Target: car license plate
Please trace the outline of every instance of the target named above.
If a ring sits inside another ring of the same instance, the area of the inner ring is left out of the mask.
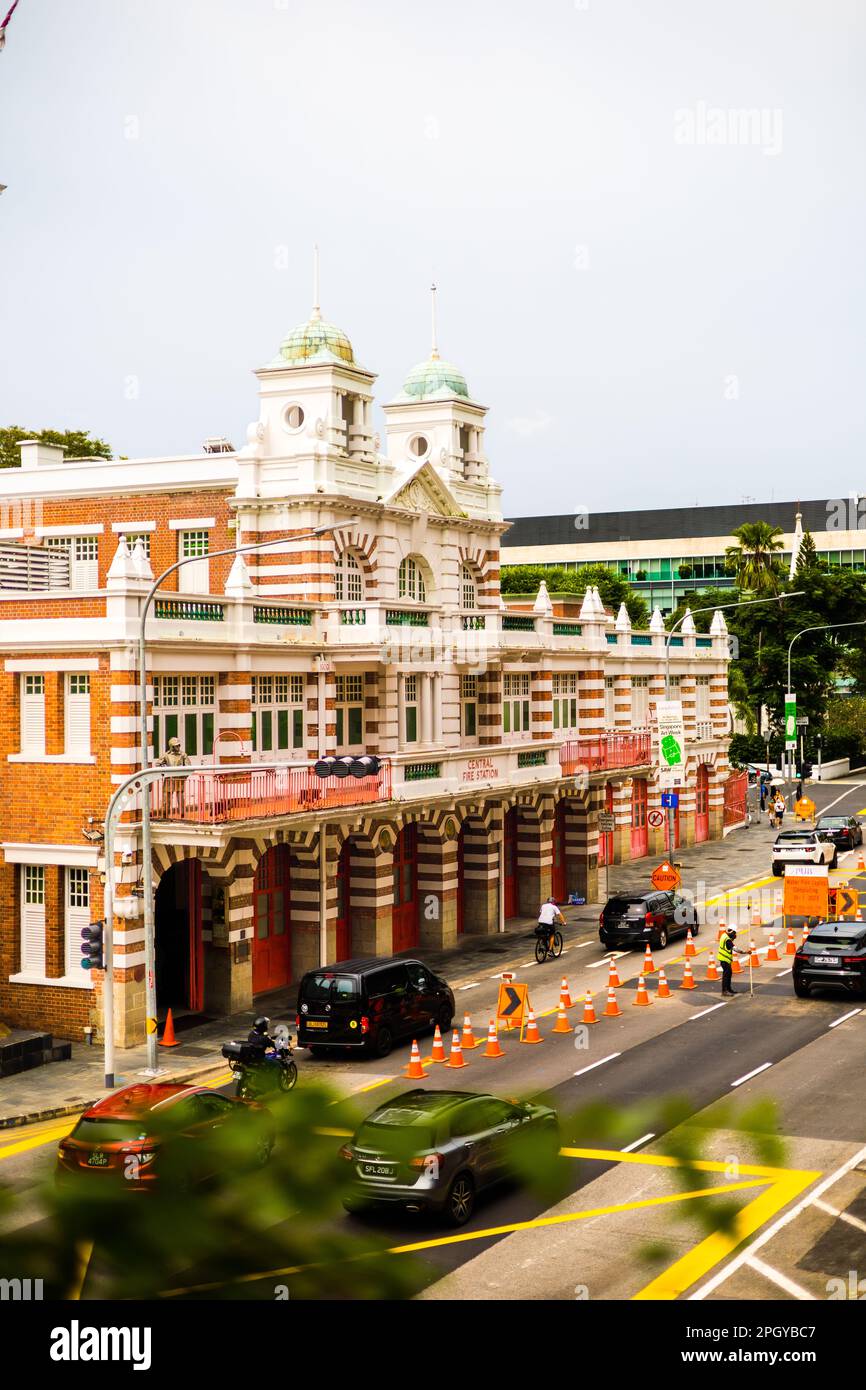
[[[103,1152],[98,1150],[91,1153],[88,1157],[87,1162],[88,1166],[98,1167],[99,1166],[107,1166],[109,1162],[108,1156]]]
[[[824,955],[814,957],[814,964],[831,965],[839,964],[839,960],[837,957]]]
[[[374,1163],[366,1162],[361,1165],[362,1172],[365,1176],[374,1177],[389,1177],[393,1176],[393,1165],[382,1163]]]
[[[306,1020],[306,1027],[313,1029],[327,1029],[328,1025],[328,1021],[310,1020]]]

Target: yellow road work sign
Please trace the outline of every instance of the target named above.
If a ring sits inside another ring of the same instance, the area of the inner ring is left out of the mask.
[[[497,1006],[497,1024],[505,1024],[510,1027],[516,1025],[522,1028],[529,1007],[528,992],[528,984],[513,982],[501,982]]]
[[[816,805],[812,799],[804,796],[797,801],[794,808],[796,816],[801,819],[810,819],[814,817],[816,809]]]

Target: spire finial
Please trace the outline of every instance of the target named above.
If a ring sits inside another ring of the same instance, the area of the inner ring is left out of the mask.
[[[319,251],[318,244],[315,244],[313,250],[314,269],[313,306],[311,317],[311,321],[319,321],[321,317],[319,298]]]
[[[431,360],[439,360],[437,328],[437,287],[434,281],[431,285],[431,315],[432,333]]]

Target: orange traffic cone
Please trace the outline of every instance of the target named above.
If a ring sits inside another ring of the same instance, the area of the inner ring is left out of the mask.
[[[662,999],[671,997],[671,991],[668,983],[666,979],[664,968],[660,967],[659,972],[657,993],[657,997]]]
[[[759,908],[752,908],[750,923],[752,927],[759,927],[762,925],[761,916]]]
[[[621,1016],[621,1011],[618,1005],[614,986],[609,984],[608,988],[607,1003],[604,1012],[604,1016],[609,1017]]]
[[[436,1063],[445,1063],[447,1059],[445,1054],[444,1045],[438,1023],[435,1028],[432,1048],[431,1053],[431,1062]]]
[[[591,992],[587,990],[584,1000],[584,1010],[582,1020],[582,1024],[594,1024],[598,1022],[594,1009]]]
[[[760,967],[763,964],[759,955],[754,941],[750,939],[750,965],[753,970]]]
[[[562,978],[560,993],[560,1002],[565,1009],[571,1008],[574,1005],[570,995],[567,977]]]
[[[721,939],[726,931],[726,926],[723,919],[720,919],[717,934],[717,944]]]
[[[644,974],[638,976],[636,997],[633,1001],[633,1006],[648,1006],[652,1002],[647,992],[646,981]]]
[[[858,871],[866,870],[866,860],[864,860],[864,854],[862,848],[861,850],[857,864]]]
[[[686,959],[684,970],[683,978],[679,987],[681,989],[692,989],[696,988],[696,984],[692,970],[690,961]]]
[[[555,1034],[570,1034],[572,1030],[563,1000],[561,998],[558,1010],[556,1023],[552,1031]]]
[[[786,955],[795,955],[797,950],[793,929],[788,928],[787,934]]]
[[[530,1009],[526,1028],[523,1036],[520,1041],[524,1043],[535,1044],[539,1044],[544,1041],[540,1035],[534,1011]]]
[[[854,920],[862,922],[864,920],[862,910],[858,904],[855,914]]]
[[[424,1079],[425,1077],[417,1040],[413,1040],[412,1045],[409,1063],[407,1069],[401,1074],[407,1079]]]
[[[808,938],[810,931],[808,924],[805,924],[803,930],[800,945],[800,949],[802,949],[806,942]]]
[[[649,941],[647,942],[643,969],[641,973],[644,974],[654,973],[655,969]]]
[[[706,979],[709,981],[717,981],[719,978],[719,973],[717,967],[716,957],[710,954],[708,961]]]
[[[175,1047],[179,1045],[175,1035],[171,1008],[169,1008],[167,1014],[163,1035],[159,1045],[163,1047]]]
[[[768,962],[773,961],[780,961],[780,957],[777,950],[774,934],[771,932],[769,939],[769,945],[766,959]]]
[[[453,1034],[450,1053],[448,1060],[446,1065],[451,1068],[461,1068],[466,1066],[467,1064],[463,1056],[459,1031],[455,1029]]]
[[[473,1049],[480,1045],[473,1033],[470,1015],[467,1012],[464,1016],[463,1030],[461,1042],[462,1049],[467,1050]]]
[[[618,974],[615,960],[611,957],[609,967],[609,986],[616,988],[622,987]]]
[[[504,1051],[499,1043],[496,1023],[495,1019],[490,1019],[486,1048],[482,1054],[482,1058],[497,1058],[505,1056]]]
[[[687,936],[684,954],[688,959],[697,955],[697,949],[694,943],[690,927],[687,931]]]

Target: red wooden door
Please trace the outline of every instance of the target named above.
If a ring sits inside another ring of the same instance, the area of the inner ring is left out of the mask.
[[[343,844],[338,861],[336,879],[337,901],[335,957],[336,962],[347,960],[352,957],[351,925],[350,871],[351,867],[351,843],[347,841]]]
[[[552,857],[551,890],[552,895],[558,903],[564,902],[567,895],[567,883],[565,837],[565,827],[566,811],[564,803],[560,802],[556,808],[552,840]]]
[[[405,827],[398,836],[394,851],[393,872],[392,951],[396,953],[413,949],[418,943],[417,858],[417,828],[414,824]]]
[[[599,833],[598,852],[598,860],[599,866],[610,865],[613,861],[613,832]],[[604,811],[613,814],[613,787],[612,783],[607,783],[605,789],[605,796]]]
[[[290,852],[287,846],[279,845],[267,851],[259,863],[254,880],[254,915],[255,931],[253,947],[253,994],[267,992],[291,982],[290,888]]]
[[[519,911],[517,841],[518,811],[513,807],[505,816],[503,837],[504,881],[504,918],[508,919],[517,916]]]
[[[709,835],[709,785],[708,768],[704,765],[700,765],[697,770],[695,800],[695,842],[707,841]]]
[[[631,851],[632,858],[643,857],[648,853],[647,809],[647,785],[645,779],[635,779],[632,784]]]

